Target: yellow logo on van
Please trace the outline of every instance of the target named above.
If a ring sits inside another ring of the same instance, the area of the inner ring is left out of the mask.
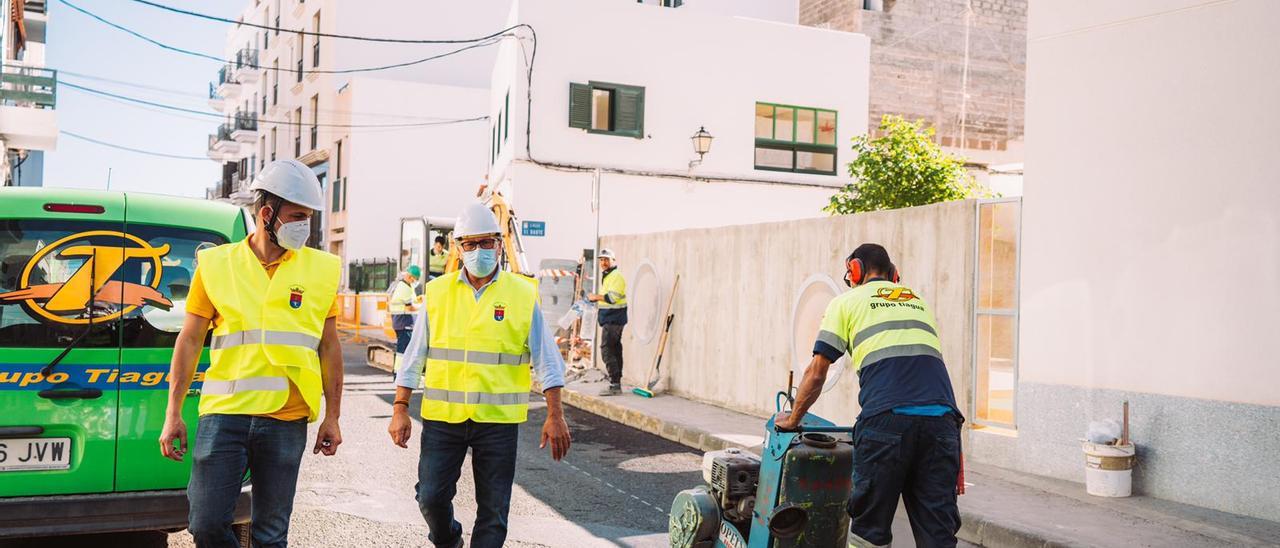
[[[20,302],[35,314],[49,321],[66,324],[81,325],[89,323],[87,310],[91,303],[97,308],[107,308],[101,315],[95,310],[93,321],[100,322],[115,319],[141,306],[155,306],[167,310],[174,304],[158,291],[163,267],[162,258],[171,251],[168,243],[155,248],[144,240],[123,232],[103,230],[93,230],[70,235],[42,248],[27,262],[18,281],[18,290],[0,294],[0,302]],[[64,261],[83,260],[82,264],[65,282],[31,284],[32,275],[41,261],[49,256]],[[111,279],[125,262],[132,259],[142,259],[150,262],[151,278],[148,286]],[[103,245],[104,240],[117,239],[110,245]],[[91,238],[96,242],[92,246],[84,241]]]

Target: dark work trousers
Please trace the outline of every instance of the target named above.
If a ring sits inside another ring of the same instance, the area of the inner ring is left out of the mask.
[[[606,367],[612,385],[620,385],[623,371],[623,358],[622,335],[625,325],[610,325],[602,325],[601,355]]]
[[[934,417],[898,415],[888,412],[858,420],[855,425],[854,486],[848,510],[852,519],[851,532],[876,545],[888,545],[892,542],[891,528],[900,495],[907,511],[916,545],[922,547],[953,547],[957,545],[956,535],[961,525],[955,492],[960,463],[960,428],[953,415]]]
[[[416,496],[422,514],[430,530],[429,539],[438,548],[462,546],[462,525],[456,521],[452,502],[468,447],[471,451],[477,510],[470,546],[474,548],[502,548],[507,534],[508,515],[515,470],[519,424],[476,423],[470,420],[455,424],[423,419],[423,424]]]

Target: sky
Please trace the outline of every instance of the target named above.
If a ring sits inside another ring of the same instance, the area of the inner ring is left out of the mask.
[[[50,0],[46,66],[59,70],[59,80],[133,97],[213,112],[207,101],[208,83],[216,78],[220,63],[171,52],[106,26],[56,0]],[[202,197],[221,175],[219,165],[211,160],[196,161],[161,158],[113,149],[59,135],[57,149],[45,155],[44,186],[105,189],[110,169],[110,189]],[[218,126],[219,119],[176,113],[167,113],[94,96],[65,86],[58,87],[57,118],[59,129],[128,147],[205,158],[208,134]],[[82,8],[162,42],[221,57],[227,25],[195,19],[122,0],[68,0]],[[248,4],[243,0],[168,0],[167,4],[233,19]],[[70,72],[123,82],[118,83],[73,76]]]

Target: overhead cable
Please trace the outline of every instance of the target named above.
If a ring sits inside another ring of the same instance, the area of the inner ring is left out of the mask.
[[[64,130],[59,130],[60,134],[91,143],[115,149],[141,154],[172,159],[200,161],[207,162],[211,159],[204,156],[189,156],[166,153],[146,150],[128,147],[97,139]]]

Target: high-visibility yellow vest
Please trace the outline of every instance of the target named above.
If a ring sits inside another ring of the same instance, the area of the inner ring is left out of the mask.
[[[322,385],[318,349],[327,315],[335,299],[341,273],[340,258],[334,255],[309,248],[298,249],[292,258],[280,264],[272,277],[268,277],[246,240],[200,251],[198,257],[202,282],[222,321],[215,327],[210,347],[211,364],[205,374],[198,414],[269,414],[281,408],[288,398],[290,380],[298,388],[310,408],[310,421],[315,421],[319,414]]]
[[[603,309],[615,309],[627,307],[626,294],[626,283],[621,273],[615,268],[603,277],[601,294],[606,296],[614,302],[611,303],[606,300],[601,300],[598,304],[598,308]]]
[[[447,263],[447,250],[437,254],[433,251],[429,252],[428,271],[429,273],[437,275],[444,273]]]
[[[393,315],[410,314],[406,307],[413,302],[415,296],[413,286],[402,280],[396,282],[393,290],[388,302],[388,313]]]
[[[477,301],[473,287],[463,277],[451,275],[437,278],[426,285],[425,291],[429,336],[422,409],[423,419],[453,423],[469,420],[482,423],[521,423],[526,420],[531,383],[531,355],[527,344],[537,296],[536,287],[513,274],[501,271]]]
[[[912,289],[886,281],[872,281],[854,288],[839,296],[830,303],[821,325],[818,340],[826,343],[838,350],[849,354],[854,372],[887,358],[918,356],[933,356],[942,361],[941,346],[934,317],[924,300],[915,295]]]

